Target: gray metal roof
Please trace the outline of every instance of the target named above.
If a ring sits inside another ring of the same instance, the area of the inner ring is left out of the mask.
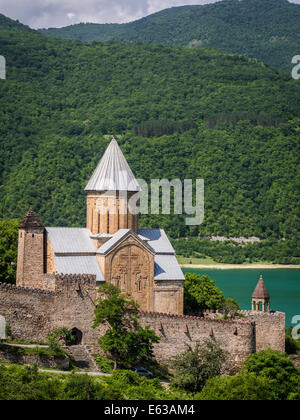
[[[50,242],[55,254],[55,260],[58,271],[62,274],[95,274],[97,281],[105,281],[97,260],[96,253],[105,254],[111,250],[116,245],[130,232],[146,245],[155,255],[155,259],[154,276],[155,280],[184,280],[184,276],[176,258],[174,250],[167,236],[163,230],[159,229],[141,229],[138,236],[129,229],[122,229],[117,232],[104,244],[97,250],[91,238],[91,232],[85,228],[46,228]],[[85,256],[77,254],[90,254]]]
[[[106,253],[116,245],[130,230],[128,229],[119,229],[113,236],[113,237],[106,242],[98,249],[97,253],[101,254],[105,254]]]
[[[55,261],[57,269],[60,274],[89,274],[96,275],[96,281],[104,281],[104,278],[97,260],[96,256],[81,256],[75,255],[77,256],[55,256]]]
[[[50,242],[55,254],[69,254],[88,253],[95,254],[97,249],[94,245],[92,240],[90,239],[91,233],[88,229],[84,228],[75,228],[53,227],[47,227],[46,229]]]
[[[185,278],[176,258],[175,255],[170,255],[156,254],[155,259],[154,276],[155,280],[184,280]]]
[[[154,253],[155,253],[155,251],[148,242],[144,241],[137,235],[132,231],[129,229],[120,229],[115,233],[111,239],[106,242],[98,249],[97,253],[101,254],[105,254],[111,250],[118,243],[130,232],[133,235],[139,240],[143,242],[146,247],[150,248],[148,249]]]
[[[88,183],[85,189],[87,191],[140,191],[140,187],[131,170],[116,140],[113,138]]]
[[[175,254],[174,248],[172,246],[164,230],[160,229],[141,229],[140,231],[139,229],[139,234],[148,239],[148,244],[154,249],[155,253],[160,254]]]

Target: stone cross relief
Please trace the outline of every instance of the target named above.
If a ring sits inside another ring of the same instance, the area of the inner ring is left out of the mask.
[[[112,282],[123,290],[129,292],[139,293],[144,292],[146,288],[148,283],[148,277],[147,273],[148,269],[147,264],[145,265],[145,260],[143,252],[139,253],[139,249],[135,247],[129,247],[126,251],[124,250],[117,254],[114,259],[112,265]]]

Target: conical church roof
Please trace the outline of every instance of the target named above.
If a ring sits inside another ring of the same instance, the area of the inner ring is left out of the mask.
[[[270,296],[266,287],[265,283],[264,283],[262,275],[261,275],[258,283],[252,295],[252,298],[261,299],[269,299],[270,297]]]
[[[113,138],[88,183],[84,191],[140,191],[140,187],[131,170],[116,140]]]
[[[19,225],[20,230],[21,229],[32,228],[44,228],[44,226],[39,217],[33,210],[31,207],[24,217]]]

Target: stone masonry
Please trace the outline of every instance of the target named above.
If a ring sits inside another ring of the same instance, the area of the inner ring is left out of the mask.
[[[49,290],[31,289],[0,283],[0,315],[4,316],[7,323],[11,326],[13,335],[18,339],[36,341],[44,341],[48,332],[59,327],[65,326],[71,329],[75,328],[82,333],[82,343],[94,352],[99,352],[98,339],[105,332],[105,328],[92,329],[95,305],[97,304],[97,290],[95,276],[61,275],[48,275],[45,279],[45,285]],[[158,360],[163,363],[168,363],[171,357],[184,351],[186,344],[192,345],[199,340],[212,339],[219,343],[230,355],[229,363],[230,371],[238,369],[249,354],[265,349],[270,348],[284,352],[284,330],[285,315],[281,313],[257,313],[244,311],[245,318],[228,321],[215,319],[173,315],[153,312],[140,312],[140,321],[143,326],[147,326],[156,331],[157,335],[161,337],[161,341],[155,345],[155,354]]]

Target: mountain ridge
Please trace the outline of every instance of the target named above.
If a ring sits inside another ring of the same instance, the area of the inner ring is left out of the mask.
[[[0,13],[0,31],[3,30],[13,30],[24,31],[28,32],[35,33],[36,31],[32,29],[28,26],[21,23],[17,20],[14,20]]]
[[[175,7],[158,12],[133,22],[122,24],[100,24],[88,23],[72,25],[64,28],[53,28],[38,30],[44,35],[91,42],[95,41],[104,42],[116,41],[126,43],[135,43],[139,42],[160,45],[175,45],[201,48],[209,47],[236,54],[244,54],[250,57],[257,58],[266,63],[285,70],[291,70],[291,60],[293,56],[299,54],[300,46],[300,5],[291,3],[286,0],[224,0],[213,4]]]
[[[0,172],[0,216],[15,218],[22,217],[31,206],[48,226],[82,226],[85,219],[84,188],[113,133],[117,136],[121,148],[135,176],[149,182],[153,179],[205,179],[205,220],[202,225],[193,227],[185,226],[185,215],[141,215],[141,227],[162,227],[173,237],[222,235],[227,236],[257,236],[263,238],[295,237],[299,224],[299,177],[300,83],[284,72],[265,65],[257,60],[209,49],[189,49],[180,47],[137,44],[93,44],[50,38],[34,33],[7,30],[0,31],[1,50],[8,62],[7,79],[0,82],[0,145],[1,149]]]

